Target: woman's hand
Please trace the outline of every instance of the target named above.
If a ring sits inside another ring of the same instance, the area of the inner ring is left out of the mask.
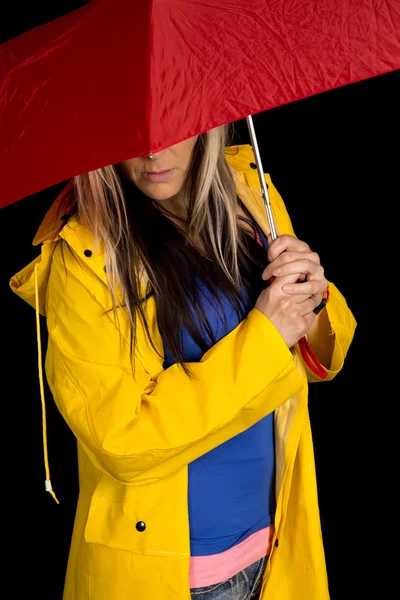
[[[284,286],[295,284],[298,278],[298,273],[293,275],[278,277],[267,288],[262,291],[257,300],[255,307],[267,317],[279,332],[289,348],[290,348],[303,337],[315,321],[316,316],[313,312],[314,304],[314,300],[310,297],[306,297],[304,293],[299,294],[293,293],[289,294],[284,291]]]
[[[320,259],[318,254],[311,251],[309,245],[291,235],[283,235],[276,238],[273,242],[270,236],[268,237],[269,247],[268,255],[270,263],[263,272],[262,278],[267,281],[272,277],[282,278],[289,276],[296,276],[293,282],[284,283],[282,290],[290,295],[295,295],[297,298],[303,294],[303,300],[313,299],[313,309],[320,304],[322,300],[323,294],[328,286],[328,282],[324,275],[324,270],[320,263]]]

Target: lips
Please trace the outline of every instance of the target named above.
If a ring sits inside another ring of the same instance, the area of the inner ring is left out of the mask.
[[[160,182],[167,181],[171,176],[174,170],[175,169],[171,169],[166,171],[148,172],[143,172],[143,175],[148,181],[153,182]]]

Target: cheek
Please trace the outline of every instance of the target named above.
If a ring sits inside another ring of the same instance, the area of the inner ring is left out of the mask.
[[[182,162],[185,166],[185,170],[186,172],[191,163],[193,156],[193,152],[194,152],[198,136],[195,138],[190,140],[190,144],[189,142],[184,149],[184,152],[182,158]]]
[[[136,182],[138,178],[138,166],[136,163],[135,159],[131,159],[123,162],[118,165],[118,166],[120,170],[123,175],[131,180]]]

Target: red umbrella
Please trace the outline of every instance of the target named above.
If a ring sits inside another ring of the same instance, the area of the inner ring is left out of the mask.
[[[251,116],[271,108],[400,68],[400,12],[397,0],[309,0],[150,0],[143,2],[128,0],[94,0],[82,8],[28,32],[0,46],[0,180],[2,185],[0,207],[84,172],[163,149],[214,127],[246,117],[273,239],[276,234],[259,151]],[[313,371],[323,378],[326,374],[303,337],[299,344],[304,358]]]
[[[21,198],[84,172],[164,148],[214,127],[287,103],[400,68],[400,13],[398,0],[221,0],[150,0],[143,2],[128,0],[94,0],[84,7],[21,35],[0,46],[0,177],[1,183],[0,206],[5,206]],[[259,174],[263,171],[258,157]]]

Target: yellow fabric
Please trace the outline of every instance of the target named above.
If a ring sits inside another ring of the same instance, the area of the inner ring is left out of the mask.
[[[241,324],[206,353],[200,363],[190,364],[195,379],[189,380],[177,365],[163,371],[162,345],[152,298],[146,303],[153,337],[160,357],[147,341],[144,331],[139,325],[135,377],[131,373],[129,354],[129,331],[127,319],[120,315],[118,332],[111,308],[102,250],[94,251],[92,234],[72,218],[53,239],[43,239],[41,255],[10,280],[11,289],[34,308],[35,304],[35,272],[38,286],[38,310],[46,316],[49,335],[45,364],[47,380],[58,408],[78,440],[79,478],[80,490],[63,600],[190,600],[188,572],[190,553],[187,495],[187,464],[275,411],[277,483],[276,539],[264,578],[261,600],[325,600],[329,597],[319,517],[312,440],[307,405],[308,374],[297,347],[291,353],[274,327],[264,315],[254,308]],[[240,197],[266,234],[269,230],[256,170],[249,168],[254,159],[250,145],[227,147],[226,153]],[[340,371],[357,325],[340,291],[330,282],[331,295],[327,310],[336,341],[327,381]],[[283,202],[266,174],[278,233],[294,233]],[[147,523],[144,533],[136,530],[138,520]],[[85,257],[85,248],[93,251],[92,257]]]

